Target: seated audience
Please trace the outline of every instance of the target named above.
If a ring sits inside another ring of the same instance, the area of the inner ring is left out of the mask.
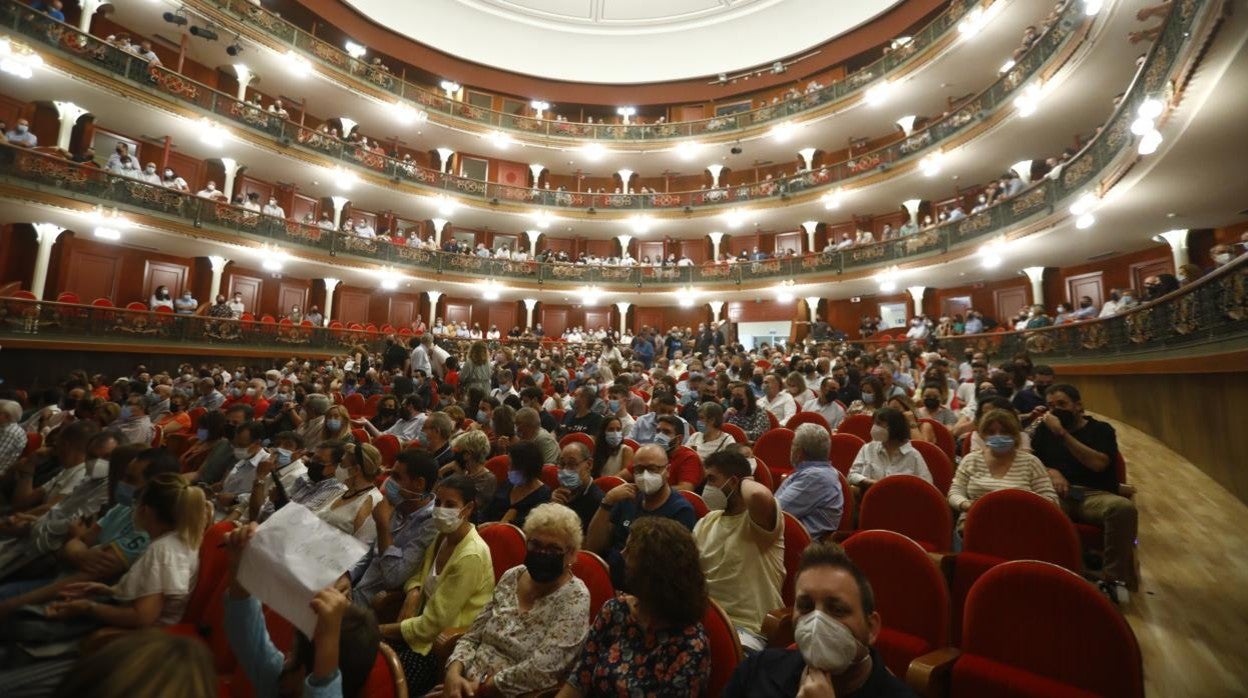
[[[498,521],[522,526],[529,512],[537,506],[550,500],[552,491],[541,480],[543,463],[540,451],[534,442],[518,442],[507,448],[510,461],[507,481],[500,485],[482,521]]]
[[[371,543],[376,533],[372,521],[372,510],[381,497],[374,483],[381,470],[381,457],[376,448],[369,444],[345,443],[344,454],[335,474],[335,478],[346,486],[346,490],[320,514],[321,518],[337,528],[366,542]]]
[[[586,531],[604,496],[603,492],[594,482],[592,471],[593,460],[589,448],[579,442],[570,442],[562,450],[557,462],[559,487],[552,492],[550,500],[568,507],[574,511],[581,520],[582,530]]]
[[[959,462],[948,496],[949,505],[959,513],[957,528],[961,533],[967,513],[975,500],[991,492],[1003,489],[1021,489],[1036,493],[1058,505],[1058,499],[1051,480],[1042,462],[1035,456],[1020,449],[1022,428],[1014,413],[1006,410],[991,410],[981,418],[978,431],[988,448],[972,451]]]
[[[794,469],[793,473],[782,482],[775,492],[776,499],[781,509],[797,518],[813,538],[818,539],[835,532],[839,527],[844,505],[844,497],[838,473],[829,461],[830,433],[820,425],[807,423],[797,426],[791,448],[790,462]]]
[[[685,446],[695,451],[703,462],[715,453],[721,451],[730,445],[736,443],[734,438],[722,430],[724,411],[723,407],[717,402],[704,402],[697,407],[698,427],[697,431],[686,439]]]
[[[451,444],[454,460],[440,468],[439,475],[443,477],[455,474],[467,476],[476,486],[476,504],[474,522],[479,522],[492,501],[498,485],[498,481],[493,472],[485,467],[485,462],[490,456],[490,444],[484,432],[477,430],[469,430],[455,437]]]
[[[848,481],[860,494],[884,477],[901,474],[917,476],[932,484],[932,477],[923,457],[910,443],[910,428],[904,416],[900,411],[890,407],[885,407],[875,411],[871,431],[872,440],[859,451],[851,467]]]
[[[633,462],[634,452],[632,447],[624,443],[625,434],[622,420],[615,416],[608,416],[602,420],[601,428],[595,439],[592,474],[595,479],[605,475],[617,476],[630,470]]]
[[[835,430],[846,415],[846,409],[837,401],[840,387],[835,378],[828,376],[821,381],[818,395],[812,397],[806,401],[802,408],[803,411],[816,413],[822,416],[827,422],[830,429]]]

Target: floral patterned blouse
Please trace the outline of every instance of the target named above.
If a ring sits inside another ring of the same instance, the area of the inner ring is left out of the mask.
[[[526,613],[519,608],[518,583],[526,568],[521,564],[505,572],[496,585],[493,596],[457,644],[449,660],[464,663],[463,676],[478,681],[488,674],[493,676],[495,687],[506,697],[556,686],[578,655],[588,632],[590,598],[586,585],[575,576],[551,594],[540,599]]]
[[[604,604],[590,632],[575,669],[568,679],[568,684],[580,691],[583,696],[632,698],[666,696],[696,696],[702,693],[709,679],[711,667],[709,643],[701,622],[677,631],[663,630],[653,631],[643,628],[634,617],[622,594]]]
[[[756,441],[760,436],[771,428],[771,423],[766,411],[758,406],[752,412],[738,411],[726,420],[741,428],[751,442]]]

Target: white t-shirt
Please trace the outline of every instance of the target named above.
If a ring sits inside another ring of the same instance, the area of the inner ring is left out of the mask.
[[[696,451],[701,460],[705,462],[708,457],[730,445],[735,443],[735,439],[728,433],[722,432],[720,438],[707,441],[703,432],[695,432],[685,440],[684,445]]]
[[[774,399],[768,399],[765,396],[758,401],[758,406],[772,413],[776,418],[780,425],[784,425],[797,411],[797,407],[792,395],[783,390],[778,393]]]
[[[151,541],[147,549],[113,588],[114,598],[121,601],[132,601],[156,594],[164,595],[164,605],[156,624],[163,626],[175,624],[181,621],[188,598],[194,589],[198,566],[198,551],[184,543],[176,532],[169,532]]]
[[[45,482],[42,488],[47,499],[51,499],[68,495],[80,485],[86,474],[86,466],[85,462],[72,467],[64,469]]]

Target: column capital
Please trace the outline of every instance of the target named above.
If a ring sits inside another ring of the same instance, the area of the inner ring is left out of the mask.
[[[912,134],[916,117],[915,115],[909,115],[901,117],[894,122],[900,127],[907,138]]]
[[[721,311],[724,306],[724,301],[709,301],[708,304],[712,312],[712,321],[718,321]]]
[[[434,290],[428,290],[424,293],[426,293],[428,298],[430,299],[431,305],[436,305],[437,301],[444,295],[443,292]]]
[[[440,171],[444,173],[449,173],[450,158],[456,153],[453,149],[442,147],[436,149],[440,159]]]
[[[1172,229],[1156,235],[1163,240],[1175,251],[1188,248],[1188,242],[1187,244],[1189,229]]]
[[[817,322],[818,318],[818,309],[821,298],[816,296],[804,298],[806,303],[810,317],[812,323]]]
[[[246,85],[250,83],[255,74],[248,66],[242,63],[234,63],[232,67],[241,85]]]
[[[336,211],[341,211],[351,200],[347,197],[338,196],[334,196],[330,198],[332,202]]]
[[[533,229],[523,231],[528,238],[531,244],[535,245],[540,238],[543,233],[542,231]],[[445,221],[442,221],[443,225],[445,224]]]
[[[63,120],[67,118],[72,122],[76,121],[82,115],[88,113],[89,110],[69,101],[53,101],[53,104],[57,111],[59,117]]]
[[[804,232],[808,235],[815,233],[819,222],[811,220],[812,221],[803,221],[800,225]]]
[[[32,223],[33,227],[35,231],[37,240],[40,245],[46,245],[51,246],[65,230],[60,226],[53,223]]]
[[[531,312],[535,309],[537,304],[538,304],[539,300],[534,298],[524,298],[523,301],[527,312]]]
[[[238,169],[241,167],[241,163],[232,158],[220,158],[225,170],[227,177],[230,177],[237,173]]]
[[[214,255],[206,257],[210,263],[212,271],[216,273],[223,272],[230,260],[223,257]],[[335,284],[337,281],[335,278]]]
[[[623,301],[618,301],[613,304],[621,313],[626,313],[629,308],[633,305],[631,302]]]
[[[810,170],[813,169],[813,159],[818,149],[811,147],[807,147],[798,151],[799,156],[803,162],[806,170]]]
[[[355,129],[358,124],[359,123],[349,117],[341,116],[338,119],[342,128],[340,135],[344,139]]]
[[[723,232],[715,231],[707,234],[713,244],[717,245],[721,243],[724,236]]]
[[[616,236],[616,238],[619,242],[621,247],[621,253],[626,252],[630,243],[634,236],[627,234],[621,234]]]
[[[337,286],[341,283],[340,279],[329,277],[323,279],[326,289],[327,294],[332,294],[335,290]]]
[[[1021,270],[1030,280],[1033,284],[1042,282],[1044,273],[1046,268],[1042,266],[1034,266],[1032,267],[1028,267]]]

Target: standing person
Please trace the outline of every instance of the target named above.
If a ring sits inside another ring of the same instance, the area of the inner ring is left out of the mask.
[[[476,341],[470,345],[467,358],[459,369],[459,389],[461,395],[467,395],[472,388],[479,388],[483,394],[488,394],[490,390],[490,382],[493,368],[489,360],[489,353],[486,344],[482,341]]]

